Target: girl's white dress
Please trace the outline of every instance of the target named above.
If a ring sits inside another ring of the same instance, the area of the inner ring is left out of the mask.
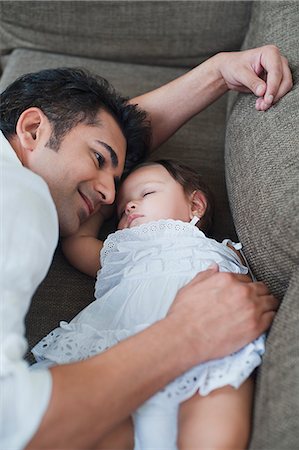
[[[199,272],[208,268],[215,261],[223,272],[247,273],[248,269],[242,265],[235,253],[227,245],[208,238],[194,225],[180,221],[168,219],[152,222],[128,229],[120,230],[108,236],[101,252],[101,262],[102,268],[99,272],[95,287],[95,300],[77,315],[70,323],[63,322],[32,349],[39,366],[47,366],[81,360],[104,351],[118,342],[142,330],[165,316],[178,290],[188,282]],[[198,392],[202,395],[207,395],[213,390],[229,384],[237,389],[260,363],[264,348],[264,335],[235,353],[220,359],[210,361],[196,366],[169,384],[140,407],[134,415],[135,435],[135,449],[176,449],[178,405]]]

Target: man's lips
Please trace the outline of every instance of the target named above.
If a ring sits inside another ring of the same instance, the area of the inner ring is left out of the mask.
[[[93,213],[95,208],[94,207],[92,203],[88,197],[86,197],[83,193],[79,191],[79,192],[81,196],[85,202],[88,208],[90,216]]]
[[[127,219],[128,225],[130,226],[133,221],[138,218],[143,217],[144,217],[144,215],[138,214],[130,214]]]

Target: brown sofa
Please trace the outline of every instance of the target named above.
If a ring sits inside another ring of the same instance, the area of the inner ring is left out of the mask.
[[[282,302],[269,335],[264,362],[258,372],[255,400],[251,449],[296,450],[299,444],[299,216],[299,172],[298,149],[299,123],[298,119],[299,1],[226,1],[54,1],[0,1],[0,46],[2,75],[0,83],[1,90],[19,75],[28,72],[57,66],[77,66],[84,67],[105,77],[124,95],[133,96],[154,88],[174,78],[216,53],[254,47],[270,43],[276,44],[290,61],[295,81],[293,90],[265,114],[254,109],[254,95],[234,94],[226,95],[188,123],[151,156],[176,157],[199,170],[214,192],[216,199],[216,216],[213,234],[216,238],[230,237],[243,243],[246,255],[257,278],[265,281]],[[62,320],[68,320],[93,299],[93,280],[77,271],[67,263],[58,247],[50,272],[36,293],[26,321],[29,348]]]

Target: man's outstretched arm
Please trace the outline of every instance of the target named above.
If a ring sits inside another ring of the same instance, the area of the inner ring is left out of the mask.
[[[238,52],[219,53],[180,77],[155,90],[132,99],[130,103],[137,104],[148,113],[151,121],[153,137],[152,142],[152,149],[156,148],[164,142],[179,128],[191,118],[216,100],[228,90],[234,90],[242,92],[252,92],[258,97],[256,101],[256,110],[266,111],[292,88],[292,76],[286,58],[282,56],[277,47],[269,45],[259,48]]]
[[[140,333],[120,343],[102,354],[81,362],[51,368],[53,386],[51,398],[48,409],[37,432],[29,444],[27,449],[58,448],[71,449],[94,448],[101,438],[135,410],[139,405],[174,378],[194,365],[209,359],[223,356],[240,348],[266,330],[271,324],[278,304],[262,283],[251,283],[246,276],[221,273],[215,268],[201,273],[179,291],[167,317]]]

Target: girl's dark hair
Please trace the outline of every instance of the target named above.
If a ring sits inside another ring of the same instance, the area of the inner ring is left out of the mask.
[[[214,198],[212,192],[204,182],[198,172],[190,167],[180,163],[178,161],[169,159],[162,159],[158,160],[150,161],[137,165],[131,172],[131,173],[141,167],[156,165],[162,165],[167,170],[174,180],[175,180],[183,187],[184,191],[187,195],[192,194],[192,192],[196,190],[201,191],[205,195],[207,202],[207,207],[204,216],[200,220],[198,227],[205,232],[208,233],[212,225],[214,212]]]
[[[127,149],[125,171],[129,170],[135,165],[145,159],[150,143],[150,124],[145,112],[128,103],[128,99],[119,95],[105,78],[89,74],[86,70],[75,68],[59,68],[30,73],[22,76],[10,85],[0,96],[0,128],[7,140],[15,134],[17,122],[22,112],[31,107],[37,107],[41,109],[52,125],[52,135],[48,144],[53,150],[58,150],[62,139],[70,130],[80,123],[91,125],[97,125],[97,115],[101,110],[105,110],[113,116],[121,128],[127,142]]]

